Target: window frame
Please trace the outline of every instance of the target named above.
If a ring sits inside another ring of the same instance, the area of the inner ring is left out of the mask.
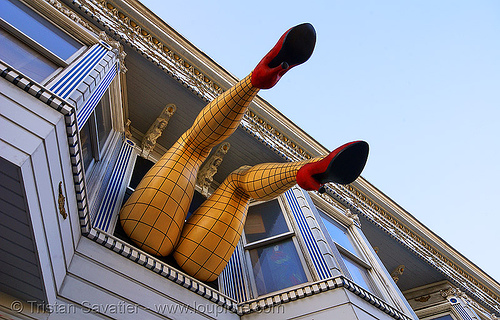
[[[319,209],[328,214],[332,219],[348,229],[352,242],[355,242],[359,251],[363,254],[364,261],[368,263],[371,267],[369,273],[371,286],[375,291],[371,292],[386,302],[391,302],[394,307],[408,315],[416,315],[408,303],[397,286],[392,280],[388,271],[378,257],[371,245],[363,234],[360,225],[356,224],[354,220],[346,215],[346,209],[344,206],[325,195],[320,195],[313,193],[308,193],[311,200],[310,204],[321,227],[322,232],[326,234],[326,229],[319,215]],[[336,255],[340,253],[336,246],[331,243],[329,239],[331,239],[324,234],[330,248],[336,259],[342,258]],[[344,270],[340,269],[341,273]]]
[[[450,308],[450,310],[442,312],[426,317],[422,318],[422,320],[432,320],[440,318],[448,315],[454,320],[461,319],[456,317],[458,316],[451,310],[453,308]]]
[[[109,106],[110,110],[111,125],[111,129],[104,143],[100,148],[98,161],[93,160],[91,165],[86,169],[83,170],[85,179],[88,199],[91,209],[95,205],[96,195],[99,190],[108,166],[112,159],[113,151],[117,144],[121,143],[122,122],[122,104],[123,102],[120,94],[121,90],[121,81],[119,76],[116,76],[110,84],[102,98],[108,96],[110,100]],[[95,109],[87,121],[90,126],[89,121],[94,121],[95,115]],[[95,133],[98,133],[97,124],[94,122]],[[84,127],[78,127],[79,134]],[[94,139],[98,139],[97,134]],[[79,137],[79,144],[81,140],[81,137]],[[83,167],[83,157],[82,159],[82,169]]]
[[[97,43],[99,40],[87,30],[78,24],[49,4],[42,2],[28,3],[22,0],[16,0],[33,11],[52,25],[79,43],[81,47],[75,51],[72,55],[65,60],[61,58],[10,23],[0,17],[0,28],[15,38],[21,43],[27,46],[51,62],[55,65],[55,70],[38,83],[42,85],[47,85],[63,70],[77,59],[93,44]]]
[[[96,163],[102,160],[105,153],[109,147],[111,138],[113,136],[114,128],[114,123],[112,115],[113,105],[112,96],[110,90],[113,88],[108,88],[104,94],[99,101],[98,104],[101,103],[102,99],[108,98],[109,102],[108,106],[110,112],[109,116],[111,121],[111,127],[108,135],[101,146],[99,140],[99,133],[96,112],[95,108],[89,118],[83,127],[79,128],[79,134],[85,126],[89,125],[90,132],[89,136],[91,148],[91,155],[92,159],[88,167],[84,169],[87,175],[92,175],[93,169]]]
[[[355,282],[354,278],[344,260],[346,258],[350,260],[358,267],[362,268],[364,272],[360,273],[368,288],[365,289],[377,295],[380,295],[380,291],[374,280],[373,267],[369,262],[362,249],[362,244],[359,242],[352,229],[354,227],[352,223],[348,224],[335,218],[337,217],[331,213],[333,210],[329,210],[324,207],[316,205],[320,221],[320,226],[332,250],[336,250],[339,257],[343,260],[338,262],[338,266],[346,277]],[[352,252],[333,239],[333,238],[326,227],[323,219],[328,219],[332,220],[334,225],[336,224],[343,229],[348,241],[351,243],[355,252]],[[362,287],[362,284],[356,283]],[[334,247],[332,249],[332,243]]]
[[[273,294],[293,288],[294,286],[287,287],[276,291],[271,291],[261,295],[259,295],[255,278],[255,275],[253,271],[250,250],[261,248],[270,245],[280,243],[291,240],[296,251],[302,268],[306,277],[306,281],[298,286],[300,286],[308,282],[311,282],[313,278],[302,249],[298,240],[298,235],[294,225],[291,220],[289,211],[285,201],[283,200],[282,195],[276,198],[268,201],[252,201],[249,206],[249,208],[253,206],[272,201],[277,201],[280,208],[289,231],[263,239],[257,240],[252,242],[248,242],[244,229],[241,237],[247,279],[251,289],[250,295],[254,298],[267,295]]]

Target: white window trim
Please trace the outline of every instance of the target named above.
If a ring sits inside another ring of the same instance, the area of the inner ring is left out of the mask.
[[[120,94],[120,77],[116,76],[110,84],[107,90],[109,91],[111,123],[111,131],[103,145],[98,152],[99,161],[96,163],[95,158],[85,172],[85,177],[90,208],[94,206],[95,195],[99,190],[111,158],[111,154],[109,151],[113,150],[116,144],[120,142],[120,125],[122,121],[121,117],[122,113],[122,102]],[[94,110],[89,121],[89,125],[93,124],[95,117]],[[95,128],[91,128],[97,132],[97,127],[94,123]],[[92,141],[94,146],[96,141]]]
[[[370,270],[372,269],[372,266],[366,262],[363,258],[364,257],[359,257],[350,251],[334,241],[336,245],[336,246],[340,253],[353,261],[369,271]]]
[[[424,320],[432,320],[446,315],[450,315],[454,320],[458,320],[463,319],[452,306],[449,302],[445,303],[427,307],[416,311],[418,318]],[[485,318],[479,317],[483,320]]]
[[[61,58],[3,19],[0,17],[0,27],[16,38],[21,42],[30,47],[53,63],[59,67],[39,83],[43,85],[47,85],[63,70],[71,64],[87,50],[90,46],[99,42],[99,40],[94,34],[65,15],[48,3],[44,1],[36,0],[28,3],[22,0],[17,0],[34,11],[53,25],[71,37],[83,46],[81,47],[66,60],[61,59]]]
[[[51,22],[57,27],[85,46],[89,47],[99,42],[99,38],[96,36],[99,32],[97,28],[94,30],[90,30],[78,23],[74,21],[46,1],[40,0],[24,1],[26,0],[17,0],[26,5]],[[65,6],[61,2],[61,6]]]
[[[368,279],[365,280],[372,290],[374,294],[379,296],[386,301],[393,301],[390,295],[387,291],[387,285],[383,285],[379,279],[380,275],[385,273],[380,269],[378,261],[371,255],[371,248],[364,238],[361,234],[360,231],[351,218],[347,217],[345,214],[346,209],[339,205],[332,205],[319,196],[318,195],[309,193],[315,206],[330,218],[346,229],[347,234],[350,239],[352,244],[356,251],[356,255],[340,245],[332,239],[333,243],[335,244],[335,248],[331,248],[331,250],[336,250],[341,254],[352,260],[363,268],[365,268],[368,274]],[[343,270],[342,266],[338,265],[339,269],[344,273],[349,270]],[[391,286],[390,286],[393,290],[395,289]]]
[[[385,301],[391,302],[395,306],[400,310],[404,311],[408,310],[405,302],[400,299],[402,299],[399,293],[398,294],[399,290],[392,279],[389,276],[388,270],[386,270],[384,266],[379,264],[379,260],[374,251],[369,245],[365,247],[360,247],[364,255],[369,262],[372,266],[372,270],[369,270],[372,280]],[[357,241],[364,241],[365,237],[361,234],[361,230],[356,227],[352,228],[352,232]]]
[[[344,221],[339,221],[331,212],[336,212],[336,215],[341,214],[338,210],[326,209],[323,206],[320,210],[331,219],[337,222],[341,227],[345,228],[348,237],[356,252],[352,252],[338,243],[333,239],[331,239],[335,245],[335,247],[340,254],[345,256],[366,270],[368,276],[365,281],[375,295],[383,295],[380,289],[379,284],[375,279],[374,268],[374,263],[367,258],[365,245],[363,239],[357,236],[356,229],[357,229],[350,219],[343,215],[348,219],[349,224],[344,223]],[[349,270],[342,270],[341,266],[338,267],[344,272],[350,273]]]
[[[389,302],[398,309],[409,314],[411,314],[405,301],[402,301],[401,295],[393,280],[389,277],[389,273],[380,262],[375,252],[371,246],[367,241],[360,228],[355,225],[353,220],[344,213],[347,209],[336,203],[332,204],[328,202],[321,197],[313,193],[309,193],[314,204],[320,209],[347,229],[353,243],[358,251],[362,256],[362,262],[370,266],[367,270],[370,278],[369,285],[373,286],[376,291],[374,294],[378,295],[385,301]],[[337,248],[342,248],[340,244],[335,243]]]
[[[249,207],[271,201],[277,201],[281,209],[287,226],[290,231],[278,235],[248,243],[246,240],[246,235],[244,229],[241,239],[244,251],[243,255],[244,257],[243,262],[245,266],[246,282],[250,284],[250,296],[253,298],[257,298],[260,296],[265,296],[271,294],[277,294],[282,291],[286,291],[290,289],[289,287],[273,292],[269,292],[259,296],[253,272],[250,254],[250,250],[281,241],[290,239],[293,243],[307,279],[305,283],[298,285],[301,286],[314,280],[309,266],[304,257],[305,254],[298,240],[298,233],[296,230],[295,226],[291,221],[290,212],[285,200],[284,200],[282,195],[272,200],[266,201],[255,201],[251,203]]]
[[[55,64],[64,68],[68,66],[70,62],[63,60],[42,45],[37,42],[27,35],[0,17],[0,26],[6,30],[11,34],[22,42],[30,47]]]

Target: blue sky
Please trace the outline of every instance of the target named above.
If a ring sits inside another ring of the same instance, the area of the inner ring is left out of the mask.
[[[248,74],[288,28],[303,22],[313,23],[317,33],[316,49],[308,62],[289,71],[274,89],[260,91],[260,95],[323,145],[331,150],[346,142],[361,139],[370,143],[371,152],[363,177],[387,195],[497,281],[500,281],[500,256],[499,252],[500,210],[496,202],[500,194],[499,182],[500,96],[500,1],[423,1],[259,1],[192,1],[170,3],[160,0],[142,0],[144,4],[211,58],[237,77],[242,78]]]

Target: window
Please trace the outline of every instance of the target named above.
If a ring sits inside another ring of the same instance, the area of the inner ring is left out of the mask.
[[[442,315],[435,318],[432,318],[432,320],[454,320],[454,318],[450,315],[452,314],[444,314],[446,315]]]
[[[327,232],[339,253],[344,265],[341,267],[346,275],[352,279],[357,284],[369,291],[374,292],[370,279],[368,270],[372,267],[365,262],[353,243],[352,239],[347,229],[334,220],[325,213],[318,209],[323,223]]]
[[[258,204],[250,207],[248,213],[244,229],[246,243],[244,247],[247,251],[247,255],[251,264],[251,273],[253,276],[253,285],[254,289],[258,295],[262,295],[306,282],[308,281],[301,259],[298,253],[294,233],[289,226],[277,199],[267,202]]]
[[[106,145],[107,140],[111,132],[112,127],[111,112],[110,95],[108,90],[103,96],[97,105],[94,111],[83,127],[80,130],[80,142],[81,144],[83,161],[86,172],[88,172],[95,162],[99,161],[101,158]]]
[[[13,0],[0,0],[0,5],[2,9],[0,11],[0,58],[4,61],[33,79],[34,80],[41,83],[61,67],[66,67],[84,46],[68,34],[21,2]]]

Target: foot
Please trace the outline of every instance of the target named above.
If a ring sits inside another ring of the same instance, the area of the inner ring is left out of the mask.
[[[299,186],[306,190],[324,190],[323,185],[328,182],[332,182],[342,184],[348,184],[353,182],[361,173],[367,161],[369,147],[367,143],[363,141],[355,141],[346,144],[336,149],[320,161],[309,163],[300,168],[296,175],[296,179]]]
[[[264,57],[253,71],[251,81],[253,86],[262,89],[268,89],[274,86],[285,73],[293,67],[303,63],[308,60],[312,54],[316,40],[316,34],[312,25],[308,23],[304,23],[294,27],[285,32],[270,52]]]

